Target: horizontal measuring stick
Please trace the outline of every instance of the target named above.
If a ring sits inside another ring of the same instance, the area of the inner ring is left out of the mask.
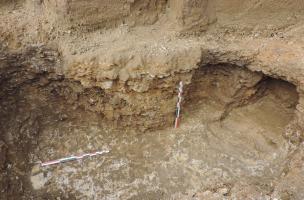
[[[109,151],[107,150],[103,150],[105,151],[99,151],[92,153],[88,153],[76,156],[73,155],[68,157],[62,158],[55,160],[49,161],[42,163],[41,162],[41,166],[46,166],[53,165],[57,164],[64,163],[68,162],[82,159],[86,157],[91,157],[104,154],[104,153],[108,153]]]

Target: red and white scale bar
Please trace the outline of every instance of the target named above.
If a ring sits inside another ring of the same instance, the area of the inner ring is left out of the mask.
[[[42,163],[41,162],[41,166],[47,166],[57,164],[63,163],[71,161],[79,160],[84,158],[87,157],[91,157],[104,154],[104,153],[108,153],[110,151],[106,150],[103,150],[105,151],[97,151],[93,153],[88,153],[76,156],[73,155],[71,156],[59,159],[46,162]]]
[[[174,128],[178,128],[180,123],[181,106],[182,100],[183,87],[183,83],[181,80],[179,84],[178,95],[178,100],[176,108],[176,116],[174,126]]]

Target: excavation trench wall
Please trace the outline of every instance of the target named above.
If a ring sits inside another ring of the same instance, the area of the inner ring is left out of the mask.
[[[260,134],[252,124],[239,135],[234,135],[236,139],[248,134],[259,137],[267,157],[277,150],[276,145],[282,147],[278,154],[282,155],[281,159],[289,158],[290,149],[284,149],[288,140],[288,148],[299,147],[304,137],[304,110],[303,31],[303,0],[230,0],[95,0],[88,1],[82,0],[0,0],[0,193],[0,198],[25,199],[32,194],[33,190],[29,177],[32,165],[39,160],[46,160],[51,156],[63,156],[75,150],[74,143],[77,139],[86,141],[88,130],[95,138],[110,131],[109,144],[116,139],[111,130],[121,133],[144,132],[142,139],[147,138],[148,151],[173,147],[174,139],[155,140],[154,130],[163,130],[175,137],[180,132],[182,137],[198,124],[205,128],[210,122],[210,130],[199,130],[200,134],[216,133],[209,147],[217,146],[226,135],[232,135],[237,132],[243,123],[254,121],[258,125],[263,125],[264,134]],[[181,80],[184,84],[181,125],[180,129],[172,131],[175,115],[178,87]],[[209,139],[200,137],[190,140],[190,151],[196,142],[196,152],[188,151],[188,155],[201,154],[201,145]],[[84,125],[84,131],[79,135],[70,130],[72,123]],[[59,142],[55,141],[48,143],[50,139],[57,138],[65,134],[65,147]],[[92,122],[104,125],[101,132],[91,130],[96,126],[86,122]],[[250,137],[239,141],[241,147],[245,147],[251,141]],[[44,135],[45,149],[41,149],[38,139]],[[114,145],[114,150],[120,148],[125,140],[120,138],[121,143]],[[134,145],[135,153],[146,148]],[[245,156],[246,160],[241,167],[247,166],[251,158]],[[298,157],[300,161],[291,165],[302,166],[302,158]],[[204,165],[206,158],[198,156],[199,161]],[[41,195],[46,199],[56,199],[57,194],[53,197]],[[285,166],[285,161],[279,161],[279,168]],[[137,154],[134,160],[139,160],[144,156]],[[170,160],[172,156],[164,157],[162,151],[160,157]],[[235,151],[227,142],[226,149]],[[139,163],[140,168],[135,168],[136,175],[143,163]],[[184,169],[189,167],[189,163],[185,161]],[[70,133],[75,141],[69,142]],[[94,138],[94,142],[104,142],[99,139]],[[215,155],[213,151],[203,151],[211,154]],[[58,153],[48,152],[50,148]],[[134,151],[129,154],[133,160]],[[156,149],[150,141],[155,141]],[[220,152],[227,150],[221,146]],[[108,160],[114,160],[111,154]],[[56,130],[58,124],[62,129]],[[278,136],[282,134],[287,140]],[[87,148],[85,141],[82,147]],[[298,167],[290,167],[291,171]],[[172,167],[178,166],[173,162]],[[177,168],[177,175],[181,174]],[[298,174],[291,174],[293,178]]]
[[[143,131],[167,127],[171,127],[174,120],[175,108],[177,97],[177,89],[179,81],[183,81],[185,85],[185,99],[184,104],[195,104],[197,99],[190,97],[198,92],[205,93],[209,88],[197,88],[195,92],[193,89],[197,83],[192,78],[202,75],[200,69],[209,65],[205,64],[197,69],[162,77],[152,77],[148,75],[144,75],[134,78],[130,77],[126,82],[119,79],[114,79],[102,82],[102,89],[97,86],[89,87],[83,86],[81,82],[67,78],[58,71],[56,67],[60,66],[60,59],[57,52],[47,49],[39,50],[32,48],[23,53],[7,54],[2,54],[1,67],[1,97],[2,107],[1,111],[4,115],[9,112],[9,108],[3,103],[8,99],[14,99],[18,101],[20,89],[32,84],[39,90],[44,90],[49,93],[49,98],[56,98],[60,99],[66,103],[90,112],[97,113],[105,120],[112,123],[116,127],[126,127],[139,129]],[[237,87],[241,87],[240,92],[245,94],[233,94],[229,97],[221,96],[224,98],[217,97],[218,101],[223,101],[227,104],[240,104],[252,95],[258,94],[258,89],[252,89],[252,87],[258,87],[261,80],[267,76],[260,73],[252,73],[248,75],[251,79],[247,85],[247,89],[253,91],[243,91],[243,85],[236,85],[243,80],[241,75],[231,82],[231,88],[237,92]],[[298,122],[302,119],[302,115],[299,111],[302,106],[301,102],[302,100],[300,92],[300,104],[297,105],[296,117],[294,123]],[[227,71],[234,71],[234,67],[229,64],[221,63],[223,67],[227,66]],[[237,69],[245,72],[250,70],[243,67],[236,67]],[[217,91],[224,95],[228,88],[227,88]],[[244,73],[243,72],[235,71],[235,75]],[[5,123],[2,119],[1,123]],[[190,102],[187,101],[192,98]]]
[[[122,80],[122,76],[115,78],[110,73],[108,81],[103,81],[99,87],[99,82],[95,82],[95,86],[87,85],[82,81],[74,80],[63,75],[60,69],[61,61],[58,53],[49,49],[41,48],[29,48],[25,52],[21,53],[2,54],[1,63],[1,103],[8,99],[13,99],[17,100],[22,93],[17,93],[25,87],[32,84],[39,90],[45,90],[52,99],[57,98],[76,108],[81,108],[85,111],[100,114],[101,118],[111,123],[116,127],[126,127],[139,129],[143,131],[167,127],[171,127],[175,116],[175,109],[177,98],[177,89],[179,81],[183,81],[185,85],[185,93],[184,104],[195,104],[196,98],[191,94],[203,93],[208,96],[208,88],[196,89],[198,76],[211,76],[212,75],[202,73],[201,69],[213,69],[213,66],[220,65],[219,73],[226,69],[228,74],[235,73],[233,81],[229,82],[230,88],[223,88],[217,92],[223,95],[218,94],[217,100],[223,102],[223,104],[240,104],[252,95],[259,94],[259,88],[263,81],[267,76],[260,72],[251,72],[244,66],[240,67],[236,65],[228,63],[222,63],[216,64],[216,61],[211,60],[212,65],[206,64],[206,60],[195,69],[184,72],[176,72],[171,75],[154,77],[149,75],[140,75],[133,78],[132,76]],[[302,93],[298,89],[299,97],[299,101],[295,114],[295,124],[301,125],[302,115],[301,111],[302,105]],[[1,112],[5,114],[10,110],[3,103]],[[230,95],[224,95],[227,89],[232,90]],[[245,75],[247,72],[247,79],[243,80]],[[239,94],[233,94],[238,92],[242,92]],[[278,75],[274,77],[279,79]],[[246,91],[243,87],[247,87]]]
[[[290,107],[289,114],[293,116],[295,115],[295,108],[298,103],[299,97],[295,86],[292,84],[282,80],[269,77],[260,72],[253,72],[243,67],[221,63],[223,64],[201,66],[201,67],[197,69],[193,75],[191,82],[186,88],[185,101],[186,113],[191,115],[191,111],[187,111],[187,107],[195,107],[200,104],[208,104],[218,110],[217,113],[211,111],[206,113],[206,115],[214,116],[208,119],[212,121],[223,121],[235,109],[248,106],[262,101],[265,96],[270,95],[270,94],[277,97],[287,110]],[[293,118],[293,117],[284,125],[281,126],[285,127]],[[273,102],[274,106],[277,102]]]
[[[44,121],[63,121],[70,117],[70,113],[80,113],[84,116],[97,115],[101,123],[107,123],[109,127],[114,127],[118,129],[133,129],[144,131],[168,128],[173,126],[179,81],[183,81],[185,85],[184,101],[182,107],[182,123],[187,121],[187,116],[195,114],[195,110],[189,107],[196,107],[202,104],[208,104],[219,108],[216,113],[210,112],[211,117],[207,120],[216,121],[224,120],[234,109],[259,101],[267,92],[272,91],[281,99],[282,104],[287,108],[289,113],[281,133],[294,142],[298,142],[302,139],[299,131],[302,125],[300,122],[302,115],[299,111],[302,94],[298,95],[295,86],[282,80],[270,78],[260,72],[253,72],[243,66],[227,63],[218,63],[209,55],[210,65],[204,58],[204,63],[198,64],[194,69],[160,77],[153,77],[149,75],[132,76],[124,81],[110,76],[108,81],[103,81],[101,86],[90,87],[77,80],[64,76],[60,69],[62,64],[59,53],[44,47],[33,47],[21,52],[11,52],[2,48],[0,68],[1,74],[0,80],[1,88],[0,98],[1,130],[0,146],[1,154],[1,187],[6,189],[8,196],[25,192],[16,186],[20,184],[20,180],[28,188],[28,181],[26,172],[30,170],[30,166],[26,163],[31,160],[28,153],[37,146],[37,138],[39,138],[40,130],[44,125]],[[9,166],[14,166],[14,170],[8,170]],[[14,179],[16,174],[20,179]]]

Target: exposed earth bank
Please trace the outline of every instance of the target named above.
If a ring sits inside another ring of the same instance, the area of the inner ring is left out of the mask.
[[[91,1],[43,0],[11,1],[1,0],[0,5],[0,132],[0,190],[2,199],[247,199],[303,199],[304,171],[303,165],[304,93],[304,11],[304,3],[299,0],[284,0],[234,1],[182,0],[177,2],[172,0],[127,0]],[[48,168],[39,168],[39,162],[98,149],[109,149],[109,154],[80,162],[73,162]],[[181,127],[173,130],[177,92],[177,85],[181,80],[185,85]]]

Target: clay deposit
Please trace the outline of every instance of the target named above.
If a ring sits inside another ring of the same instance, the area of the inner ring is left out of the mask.
[[[304,3],[300,0],[215,0],[90,0],[24,0],[0,0],[0,199],[112,199],[261,199],[304,200],[303,136],[304,122]],[[40,168],[40,162],[98,150],[110,150],[107,154],[78,161]],[[181,125],[177,130],[173,128],[179,81],[181,80],[184,84]]]

